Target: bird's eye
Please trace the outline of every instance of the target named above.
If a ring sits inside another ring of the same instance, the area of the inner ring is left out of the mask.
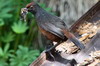
[[[33,8],[33,6],[30,6],[30,8]]]

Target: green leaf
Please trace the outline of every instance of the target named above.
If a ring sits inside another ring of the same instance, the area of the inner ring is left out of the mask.
[[[46,11],[50,12],[52,9],[53,8],[45,8]]]
[[[7,1],[9,0],[0,0],[0,14],[1,16],[0,17],[1,19],[13,17],[11,16],[13,15],[10,13],[8,13],[14,9],[11,7],[12,3],[11,5],[12,0]]]
[[[37,58],[37,56],[39,56],[40,53],[39,50],[29,50],[28,47],[20,46],[19,45],[18,49],[15,54],[17,55],[11,57],[10,61],[10,63],[11,61],[10,66],[28,66],[31,62]],[[23,54],[24,54],[24,55],[23,56]],[[35,54],[36,54],[36,55],[35,56]],[[37,54],[38,54],[39,55],[37,55]]]
[[[2,55],[4,54],[2,48],[0,46],[0,56],[4,56]]]
[[[8,66],[8,64],[4,59],[0,59],[0,66]]]
[[[46,7],[47,6],[43,3],[38,3],[42,8],[49,12],[51,12],[52,8]]]
[[[4,24],[4,23],[3,19],[0,19],[0,26],[3,26]]]
[[[46,5],[42,3],[38,3],[42,8],[46,8]]]
[[[9,49],[10,46],[9,43],[5,45],[4,49],[4,53],[6,53]]]
[[[7,31],[2,37],[1,35],[1,40],[6,43],[8,43],[14,40],[15,35],[11,32],[7,33]]]
[[[11,54],[10,50],[9,49],[9,44],[7,44],[3,47],[5,48],[0,48],[0,59],[1,61],[0,62],[4,60],[4,62],[6,62],[10,56]]]
[[[11,27],[14,32],[18,34],[20,34],[25,33],[28,28],[27,23],[25,22],[18,21],[20,22],[16,23],[18,22],[14,22],[13,26]]]

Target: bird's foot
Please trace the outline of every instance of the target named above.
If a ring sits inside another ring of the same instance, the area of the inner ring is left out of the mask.
[[[51,52],[50,49],[45,50],[43,52],[47,54],[49,55],[47,56],[50,56],[53,60],[54,61],[55,61],[55,57],[54,56]]]

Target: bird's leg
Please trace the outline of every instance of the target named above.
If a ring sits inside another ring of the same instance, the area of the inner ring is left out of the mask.
[[[55,52],[55,47],[59,45],[58,44],[57,42],[53,42],[49,44],[44,52],[49,54],[53,59],[55,62],[55,58],[51,51],[54,49]]]
[[[57,42],[53,42],[51,43],[47,46],[46,51],[47,52],[52,51],[50,50],[55,49],[55,46],[56,48],[59,44]],[[51,46],[50,47],[50,45],[51,45]]]

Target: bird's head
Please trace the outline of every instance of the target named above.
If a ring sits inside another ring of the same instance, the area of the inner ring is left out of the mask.
[[[28,4],[27,3],[26,7],[28,11],[28,12],[32,12],[33,14],[37,12],[36,11],[38,6],[38,4],[34,2],[32,2]]]
[[[30,3],[26,5],[26,7],[21,9],[21,15],[22,19],[25,19],[28,12],[30,12],[34,14],[35,15],[37,11],[37,9],[39,6],[37,3],[33,2]]]

